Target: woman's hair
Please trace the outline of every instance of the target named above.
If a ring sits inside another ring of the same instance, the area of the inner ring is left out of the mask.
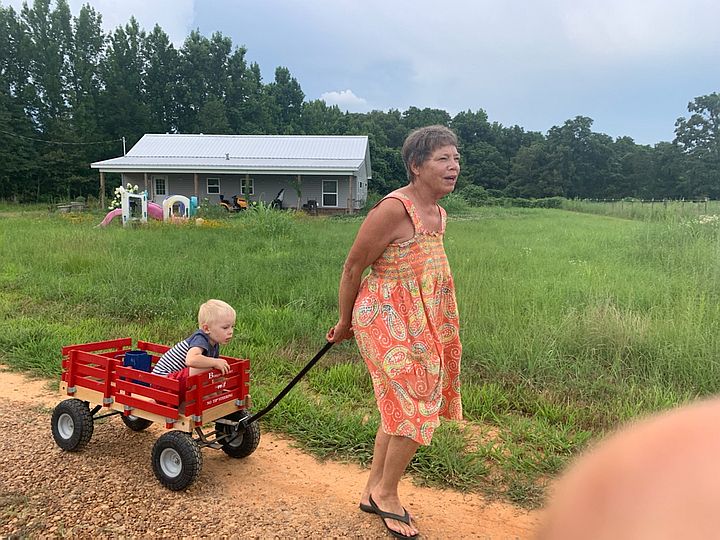
[[[430,158],[430,157],[435,150],[444,146],[458,146],[457,135],[447,127],[440,125],[432,125],[417,129],[411,132],[405,140],[402,149],[402,156],[409,182],[414,181],[414,177],[411,167],[420,165]]]
[[[198,325],[201,326],[204,324],[211,324],[224,315],[230,315],[235,318],[236,313],[233,307],[223,301],[215,299],[210,299],[201,305],[198,312]]]

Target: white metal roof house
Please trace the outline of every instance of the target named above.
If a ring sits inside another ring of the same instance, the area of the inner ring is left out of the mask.
[[[100,170],[101,197],[105,196],[105,173],[121,173],[124,184],[129,182],[147,190],[149,200],[159,203],[171,195],[197,196],[199,201],[206,198],[212,203],[218,203],[221,195],[231,200],[233,195],[244,195],[252,201],[271,202],[283,188],[283,208],[299,208],[311,201],[315,202],[319,211],[327,213],[351,213],[363,207],[366,202],[368,181],[371,177],[368,136],[218,135],[187,134],[145,134],[125,156],[92,163],[91,168]]]

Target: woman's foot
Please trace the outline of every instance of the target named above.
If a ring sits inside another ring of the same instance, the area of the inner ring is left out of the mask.
[[[396,538],[415,538],[419,535],[419,531],[412,525],[412,519],[410,515],[400,502],[398,497],[389,497],[385,499],[378,496],[376,500],[372,495],[368,495],[368,504],[374,513],[378,515],[389,532]]]
[[[375,513],[374,509],[370,502],[369,497],[370,499],[369,493],[363,493],[360,500],[359,505],[360,510],[367,513]],[[412,514],[408,513],[411,520],[414,519]],[[404,512],[408,511],[403,507]]]

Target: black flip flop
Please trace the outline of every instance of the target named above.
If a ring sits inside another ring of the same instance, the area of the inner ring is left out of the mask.
[[[369,499],[370,505],[375,514],[377,514],[381,519],[383,524],[393,537],[401,539],[410,539],[410,540],[419,538],[419,533],[408,536],[392,529],[387,524],[386,519],[392,519],[406,524],[411,526],[411,519],[408,512],[405,508],[403,516],[381,510],[370,496]]]
[[[361,511],[368,513],[374,514],[375,510],[372,505],[361,503],[359,503],[359,507]]]

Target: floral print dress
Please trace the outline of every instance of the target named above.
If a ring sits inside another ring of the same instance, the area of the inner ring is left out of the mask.
[[[408,241],[390,244],[372,266],[369,274],[363,279],[354,305],[352,327],[361,354],[369,369],[381,417],[383,431],[388,434],[408,437],[423,445],[428,445],[442,417],[459,420],[462,416],[459,374],[462,348],[459,338],[459,320],[453,280],[443,246],[446,217],[445,210],[438,206],[442,219],[441,231],[429,232],[425,230],[410,199],[401,192],[394,192],[385,197],[399,199],[403,204],[415,227],[414,237]]]

